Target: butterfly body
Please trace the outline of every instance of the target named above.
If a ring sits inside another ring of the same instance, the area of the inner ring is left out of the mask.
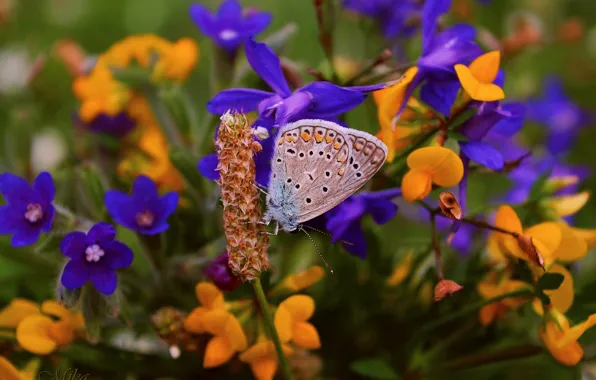
[[[267,205],[264,222],[268,224],[274,219],[283,230],[290,232],[296,230],[301,224],[318,216],[331,209],[354,193],[368,181],[382,166],[387,156],[387,147],[377,138],[365,132],[343,127],[335,123],[323,120],[307,119],[285,125],[279,132],[275,144],[271,175],[268,188]]]

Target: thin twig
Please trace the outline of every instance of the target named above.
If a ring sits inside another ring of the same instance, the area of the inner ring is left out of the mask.
[[[436,218],[436,214],[432,212],[430,217],[431,223],[432,244],[434,249],[437,276],[440,280],[444,279],[444,275],[442,266],[441,255],[441,251],[440,244],[437,237]]]
[[[381,65],[388,61],[392,57],[392,53],[389,49],[385,49],[366,66],[358,73],[353,77],[345,82],[343,86],[349,86],[353,85],[359,81],[359,80],[367,75],[373,71],[376,67]]]

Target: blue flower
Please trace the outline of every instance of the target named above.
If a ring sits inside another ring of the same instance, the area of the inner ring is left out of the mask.
[[[37,241],[41,232],[50,232],[55,212],[53,202],[55,195],[55,189],[53,180],[50,174],[42,171],[36,178],[32,186],[24,179],[9,173],[0,174],[0,191],[8,203],[0,207],[0,234],[12,234],[11,245],[16,248],[32,244]]]
[[[215,44],[223,48],[232,56],[240,45],[248,38],[258,34],[265,30],[270,23],[272,17],[270,13],[260,12],[251,9],[247,14],[243,15],[241,6],[237,0],[225,0],[221,4],[216,14],[211,13],[205,6],[197,3],[190,6],[190,16],[194,22],[202,32],[213,40]]]
[[[228,260],[229,256],[227,252],[219,256],[208,264],[204,271],[204,273],[220,290],[228,292],[232,291],[242,283],[242,280],[234,275],[228,265]]]
[[[271,49],[265,44],[249,39],[245,45],[246,55],[249,63],[253,69],[269,86],[275,92],[244,88],[227,89],[222,91],[207,103],[207,108],[209,112],[220,115],[231,109],[235,109],[245,112],[258,111],[260,122],[267,122],[271,127],[283,125],[289,122],[304,118],[327,119],[335,117],[351,110],[363,102],[366,97],[366,93],[386,87],[388,84],[344,88],[328,82],[318,81],[309,84],[292,92],[282,72],[279,59]]]
[[[588,113],[582,109],[566,96],[560,78],[554,77],[550,77],[546,80],[544,96],[538,99],[535,99],[528,102],[528,118],[535,122],[546,125],[548,129],[547,148],[553,154],[559,154],[568,151],[572,146],[580,129],[592,121],[592,119]]]
[[[384,36],[389,39],[399,36],[410,36],[416,29],[415,24],[410,22],[420,16],[421,7],[421,2],[414,0],[344,0],[344,6],[345,8],[376,19],[381,25]]]
[[[78,115],[75,115],[75,123],[95,133],[104,134],[119,138],[123,137],[133,130],[136,124],[136,123],[125,111],[115,116],[111,116],[104,114],[100,114],[89,123],[85,123],[78,118]]]
[[[352,244],[343,244],[345,249],[361,258],[365,258],[367,251],[367,246],[364,233],[361,226],[361,221],[363,217],[370,213],[377,224],[384,224],[388,222],[397,214],[398,206],[391,199],[401,196],[401,189],[390,189],[376,192],[363,192],[353,195],[325,214],[327,219],[326,228],[332,235],[332,241],[335,242],[342,240]]]
[[[131,195],[115,190],[108,191],[105,195],[105,204],[108,211],[116,223],[138,232],[144,235],[156,235],[168,229],[169,225],[167,222],[168,217],[174,212],[177,206],[179,198],[177,192],[170,192],[160,197],[155,184],[149,177],[143,176],[138,176],[133,185],[133,189]]]
[[[60,245],[61,252],[70,259],[64,267],[61,277],[61,284],[68,289],[74,289],[82,287],[89,279],[98,291],[106,295],[111,295],[117,288],[117,276],[115,270],[125,268],[131,265],[134,257],[132,250],[122,242],[115,240],[116,233],[114,227],[107,223],[101,222],[94,225],[87,234],[79,231],[73,232],[65,236]]]

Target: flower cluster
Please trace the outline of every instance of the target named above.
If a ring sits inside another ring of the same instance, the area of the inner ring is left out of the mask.
[[[267,328],[260,317],[256,319],[249,300],[226,301],[223,294],[213,283],[201,282],[196,285],[196,295],[200,305],[189,314],[184,321],[184,329],[194,334],[210,336],[205,348],[203,363],[204,368],[218,367],[228,362],[237,354],[241,361],[250,365],[255,377],[260,380],[273,379],[278,367],[278,360],[275,346],[270,336],[266,335]],[[308,321],[314,313],[315,303],[312,297],[302,294],[295,294],[285,298],[274,310],[274,324],[282,344],[284,355],[291,356],[296,349],[317,350],[321,345],[320,338],[315,327]],[[322,267],[314,266],[301,273],[288,276],[272,289],[270,293],[280,297],[303,290],[311,286],[321,279],[323,272]]]

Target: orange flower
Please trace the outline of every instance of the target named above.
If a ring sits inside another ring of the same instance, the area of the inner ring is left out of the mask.
[[[239,357],[241,361],[250,364],[253,374],[257,380],[272,380],[278,367],[278,357],[273,342],[269,340],[261,340],[260,341],[242,353]],[[281,346],[286,357],[292,355],[293,350],[285,344]]]
[[[454,65],[454,67],[461,84],[464,89],[471,98],[478,101],[494,101],[504,99],[505,95],[502,89],[497,85],[493,83],[497,76],[499,68],[500,56],[500,51],[494,51],[482,55],[477,58],[467,67],[461,64]]]
[[[318,349],[321,345],[319,336],[315,327],[306,321],[314,314],[315,304],[311,296],[303,295],[295,295],[288,298],[280,304],[275,313],[274,323],[282,343],[292,342],[301,348],[310,349]]]
[[[596,324],[596,314],[590,315],[587,320],[572,327],[564,314],[554,308],[549,313],[549,318],[539,333],[540,339],[550,352],[553,357],[562,364],[569,366],[575,366],[583,358],[583,349],[577,340],[581,337],[585,331]]]
[[[480,295],[485,299],[490,299],[508,293],[526,288],[531,290],[531,286],[523,281],[513,280],[507,278],[495,281],[494,277],[491,274],[477,285],[477,289]],[[527,302],[526,298],[517,297],[515,298],[508,298],[492,303],[481,308],[479,314],[480,323],[484,326],[488,326],[497,319],[502,318],[507,311],[516,309],[522,306]]]

